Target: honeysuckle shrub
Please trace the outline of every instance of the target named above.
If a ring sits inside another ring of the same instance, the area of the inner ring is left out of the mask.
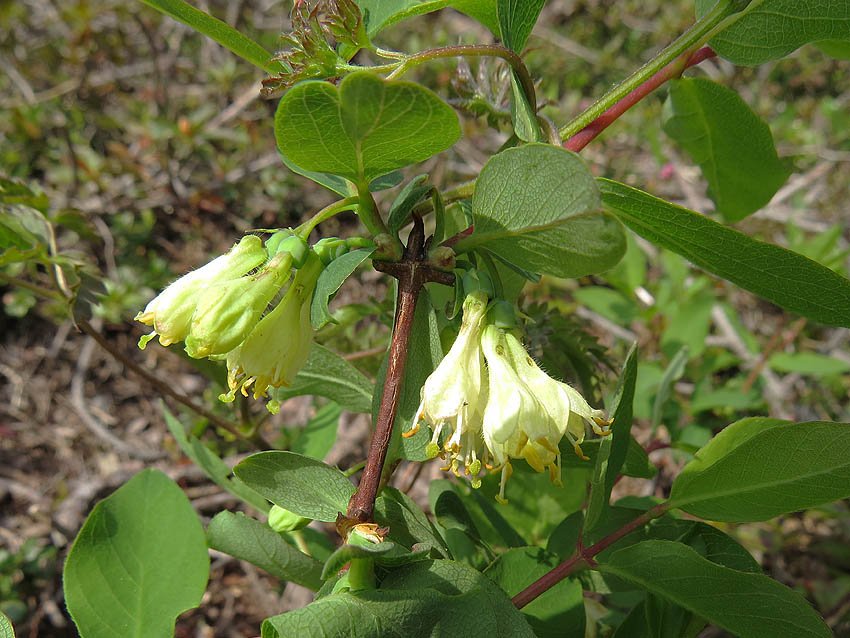
[[[176,279],[139,311],[136,320],[151,329],[138,347],[176,346],[227,371],[222,403],[257,401],[274,413],[294,395],[318,396],[320,408],[311,425],[325,433],[323,443],[294,450],[274,450],[256,431],[230,430],[261,448],[231,469],[166,409],[165,421],[184,453],[245,507],[219,513],[204,527],[182,490],[159,470],[145,469],[93,508],[69,552],[64,571],[65,601],[82,636],[172,636],[177,615],[200,604],[209,574],[208,547],[229,554],[316,593],[312,604],[265,619],[261,636],[696,636],[709,624],[743,637],[828,636],[831,630],[802,594],[766,576],[748,551],[719,524],[761,521],[850,497],[850,424],[828,421],[798,423],[759,415],[733,421],[698,446],[671,431],[669,444],[687,460],[665,497],[611,499],[621,476],[650,480],[657,471],[632,433],[640,353],[632,347],[613,378],[599,375],[600,346],[563,309],[534,307],[520,297],[525,284],[543,277],[577,279],[612,271],[639,237],[814,323],[850,328],[850,283],[842,273],[790,249],[755,239],[730,226],[763,207],[791,175],[790,163],[778,157],[769,128],[732,89],[687,70],[714,56],[743,66],[762,65],[810,44],[839,57],[850,47],[850,3],[814,0],[696,0],[694,26],[572,120],[560,125],[551,120],[521,56],[544,0],[298,0],[280,53],[272,54],[244,34],[181,0],[143,1],[215,40],[264,74],[263,94],[279,101],[268,131],[278,143],[282,171],[291,170],[339,197],[294,228],[261,229],[233,238],[232,249]],[[703,172],[714,213],[695,212],[614,179],[594,176],[578,153],[607,127],[662,84],[667,91],[663,128]],[[350,276],[368,266],[388,275],[395,315],[386,355],[375,382],[316,338],[347,312],[327,305]],[[37,264],[51,274],[56,290],[41,291],[74,315],[82,265],[56,248],[46,204],[23,184],[1,182],[3,264]],[[383,35],[402,22],[449,7],[464,13],[493,32],[489,41],[406,52],[382,48]],[[434,175],[473,117],[504,133],[505,141],[474,179],[452,184]],[[341,410],[370,414],[374,431],[365,463],[342,471],[323,462]],[[427,463],[439,457],[445,478],[431,481],[427,505],[388,485],[399,462]],[[450,103],[445,89],[410,81],[416,68],[437,64],[460,66]],[[345,212],[357,214],[360,232],[344,239],[323,236],[323,223]],[[475,81],[468,69],[484,57],[499,61],[502,91]],[[667,391],[689,354],[682,348],[665,375]],[[552,333],[542,354],[533,341],[548,325]]]

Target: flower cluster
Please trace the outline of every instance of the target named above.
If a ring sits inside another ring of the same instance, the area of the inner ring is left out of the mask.
[[[511,459],[523,459],[537,472],[548,470],[553,483],[559,483],[561,474],[560,441],[566,438],[578,456],[584,458],[580,445],[584,439],[587,425],[598,435],[610,434],[604,412],[591,407],[575,389],[550,377],[532,359],[512,330],[502,327],[490,316],[487,296],[481,291],[468,295],[464,303],[462,324],[457,338],[445,357],[423,386],[420,405],[412,427],[404,436],[416,434],[422,422],[428,424],[434,432],[427,451],[430,457],[439,456],[448,462],[443,469],[468,476],[473,487],[479,487],[481,470],[502,471],[498,500],[505,503],[505,485],[512,472]]]
[[[312,295],[325,263],[302,239],[288,231],[280,231],[264,244],[258,236],[246,236],[228,252],[199,269],[180,277],[155,298],[136,316],[136,320],[153,328],[153,332],[140,338],[139,347],[144,349],[147,343],[158,335],[161,344],[165,346],[184,341],[187,354],[194,358],[224,359],[227,363],[229,391],[220,398],[225,401],[233,401],[237,390],[246,396],[251,387],[255,398],[265,396],[269,387],[288,386],[307,358],[313,339],[310,312]],[[295,275],[285,293],[279,296],[295,270]]]

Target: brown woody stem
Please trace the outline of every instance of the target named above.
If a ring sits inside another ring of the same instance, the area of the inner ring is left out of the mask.
[[[247,434],[237,425],[196,403],[185,395],[173,389],[171,385],[152,373],[146,370],[118,349],[87,321],[79,320],[75,323],[81,331],[89,336],[105,350],[127,368],[153,386],[161,393],[184,405],[205,418],[215,426],[225,430],[238,438],[250,440],[261,449],[272,449],[271,445],[259,433]]]
[[[431,281],[451,285],[454,279],[453,275],[433,268],[426,263],[424,230],[421,218],[414,216],[414,223],[401,262],[372,262],[375,268],[398,279],[398,290],[395,322],[389,350],[386,374],[383,391],[365,467],[357,490],[350,500],[346,516],[336,524],[341,531],[351,524],[372,521],[374,505],[379,488],[399,401],[417,300],[423,285]]]
[[[650,521],[661,516],[669,510],[668,502],[663,502],[648,510],[616,531],[588,547],[578,546],[574,555],[560,564],[516,595],[511,599],[515,606],[521,609],[549,589],[575,572],[596,565],[594,557],[622,538],[641,527]]]

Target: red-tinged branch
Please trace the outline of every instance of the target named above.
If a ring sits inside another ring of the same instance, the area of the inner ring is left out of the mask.
[[[679,77],[686,69],[696,65],[705,60],[717,56],[710,46],[705,46],[695,52],[686,54],[669,64],[625,96],[583,129],[564,142],[563,146],[569,150],[576,152],[580,151],[627,111],[660,86],[672,79]]]
[[[344,537],[344,531],[353,524],[371,521],[398,406],[417,300],[423,284],[432,281],[450,285],[455,281],[452,274],[437,270],[426,263],[424,230],[421,218],[414,216],[414,222],[402,260],[398,262],[372,262],[375,268],[398,279],[398,292],[395,322],[389,350],[386,376],[379,409],[365,467],[357,490],[350,500],[346,516],[338,520],[337,527]]]
[[[574,555],[560,564],[512,598],[514,605],[521,609],[562,580],[576,572],[596,565],[594,557],[624,537],[643,526],[650,521],[663,515],[670,508],[666,502],[657,505],[611,534],[589,547],[578,547]]]

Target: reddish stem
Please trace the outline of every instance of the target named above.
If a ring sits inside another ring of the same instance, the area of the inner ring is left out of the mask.
[[[400,395],[417,300],[423,285],[431,281],[451,285],[455,281],[452,274],[436,270],[425,262],[425,245],[424,230],[421,218],[414,216],[414,222],[402,260],[398,262],[373,262],[374,268],[398,278],[398,291],[396,317],[390,345],[384,387],[364,470],[357,490],[350,499],[346,516],[337,520],[337,526],[343,536],[343,531],[352,524],[371,521],[376,497],[379,489]]]
[[[643,83],[603,113],[586,127],[564,142],[564,147],[575,152],[579,152],[608,127],[628,110],[661,85],[672,79],[680,76],[686,69],[698,64],[705,60],[716,56],[716,52],[710,46],[704,46],[695,52],[679,57]]]
[[[664,502],[652,508],[616,531],[588,547],[578,546],[574,555],[560,564],[512,598],[513,604],[520,609],[527,605],[539,596],[576,571],[596,565],[594,557],[624,537],[650,521],[663,515],[669,508],[668,504]]]

